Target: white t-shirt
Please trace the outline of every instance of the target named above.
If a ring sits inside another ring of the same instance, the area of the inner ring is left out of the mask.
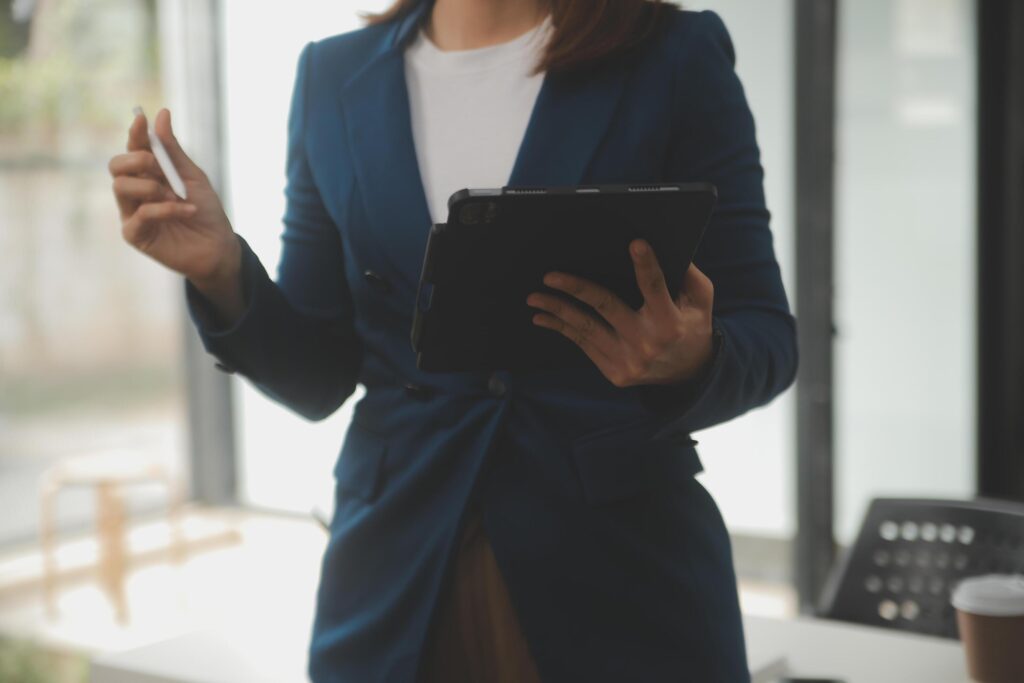
[[[428,39],[421,29],[404,53],[405,73],[409,96],[412,130],[419,168],[432,221],[441,224],[447,220],[447,200],[452,193],[466,187],[500,187],[507,184],[544,75],[530,75],[543,51],[551,26],[550,15],[531,30],[508,42],[471,50],[442,51]]]

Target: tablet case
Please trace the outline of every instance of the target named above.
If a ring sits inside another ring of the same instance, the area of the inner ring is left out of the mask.
[[[448,222],[434,225],[429,233],[414,316],[412,342],[419,368],[426,371],[470,371],[531,370],[591,363],[578,347],[558,333],[532,324],[538,310],[526,305],[526,296],[535,291],[556,292],[541,284],[545,273],[556,270],[576,275],[604,285],[636,310],[643,304],[627,245],[634,239],[643,238],[652,245],[672,294],[678,291],[718,198],[713,185],[700,183],[659,183],[635,185],[606,185],[554,188],[507,187],[498,189],[463,189],[450,196]]]

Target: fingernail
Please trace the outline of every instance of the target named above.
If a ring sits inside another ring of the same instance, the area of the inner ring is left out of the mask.
[[[554,274],[550,273],[544,276],[543,281],[545,285],[552,286],[558,286],[562,283],[562,279],[558,276]]]
[[[643,241],[639,241],[633,244],[633,249],[635,256],[643,256],[647,254],[647,246]]]
[[[190,204],[186,204],[184,207],[184,211],[187,213],[194,213],[197,209],[198,208],[194,205]]]

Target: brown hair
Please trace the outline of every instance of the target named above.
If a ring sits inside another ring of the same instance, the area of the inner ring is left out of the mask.
[[[661,0],[547,0],[550,6],[553,32],[545,52],[535,71],[568,71],[591,65],[637,46],[646,40],[658,25],[664,6]],[[377,24],[399,19],[410,13],[422,2],[428,2],[432,0],[397,0],[383,13],[363,15],[368,24]]]

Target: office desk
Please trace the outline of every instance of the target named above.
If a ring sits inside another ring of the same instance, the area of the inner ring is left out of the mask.
[[[960,642],[927,636],[922,636],[827,620],[804,618],[782,620],[762,617],[744,616],[748,656],[751,662],[766,661],[777,654],[785,655],[788,674],[796,676],[836,678],[848,683],[969,683],[965,659]]]
[[[744,618],[750,661],[766,661],[783,655],[790,675],[833,677],[848,683],[968,683],[964,659],[959,642],[814,619],[782,619],[748,616]],[[283,638],[279,625],[277,634],[267,628],[240,630],[200,631],[128,651],[97,657],[92,664],[92,683],[285,683],[305,681],[305,628],[288,629],[289,635]]]

